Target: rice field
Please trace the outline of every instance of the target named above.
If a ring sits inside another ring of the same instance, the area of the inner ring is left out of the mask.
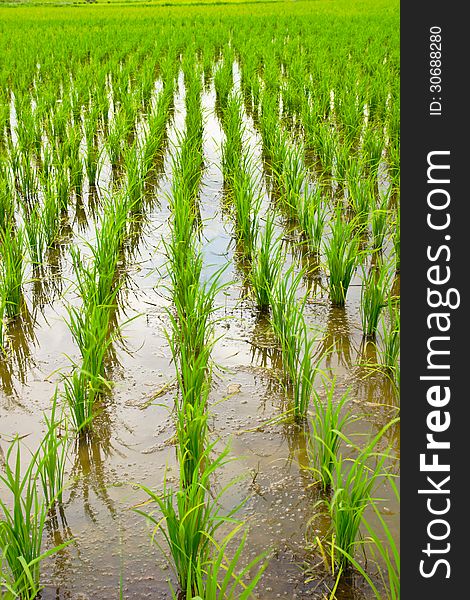
[[[356,600],[399,599],[400,229],[399,11],[397,2],[272,1],[268,2],[170,3],[3,5],[0,11],[0,598],[28,600],[116,599],[232,600],[295,598]]]

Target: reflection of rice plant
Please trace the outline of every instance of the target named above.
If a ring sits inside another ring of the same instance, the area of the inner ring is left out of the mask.
[[[359,242],[355,228],[355,221],[346,222],[342,219],[341,212],[337,210],[336,218],[330,224],[331,229],[329,238],[324,243],[324,250],[326,255],[329,274],[329,279],[330,299],[333,305],[338,306],[344,306],[348,289],[358,261]]]
[[[341,441],[341,433],[351,417],[349,412],[344,412],[344,407],[348,397],[348,392],[344,393],[335,405],[333,401],[335,390],[335,380],[328,386],[325,400],[321,399],[317,392],[313,393],[314,405],[314,411],[310,420],[312,432],[308,445],[308,451],[310,462],[309,470],[318,476],[324,490],[328,490],[333,482],[335,462]]]
[[[34,600],[40,591],[40,563],[46,558],[66,546],[70,541],[46,551],[42,551],[42,543],[44,530],[49,507],[45,501],[40,499],[38,492],[38,482],[43,465],[43,461],[50,459],[45,455],[41,456],[39,451],[33,454],[22,476],[21,471],[22,464],[20,443],[17,437],[11,444],[6,454],[3,471],[0,475],[0,482],[11,495],[11,503],[5,499],[0,498],[0,507],[3,517],[0,521],[0,553],[8,567],[7,577],[9,585],[15,595],[23,600]]]

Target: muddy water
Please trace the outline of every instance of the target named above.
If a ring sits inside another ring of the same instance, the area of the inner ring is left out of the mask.
[[[124,599],[170,598],[167,581],[176,581],[165,555],[150,540],[151,532],[142,517],[131,509],[146,499],[138,483],[160,490],[165,474],[168,482],[177,482],[172,415],[175,375],[165,331],[169,324],[165,309],[170,303],[165,292],[165,258],[161,240],[168,234],[168,198],[176,132],[184,127],[184,84],[180,76],[163,173],[149,202],[145,219],[139,232],[136,258],[127,270],[129,278],[121,320],[137,317],[124,327],[124,343],[116,349],[116,362],[113,369],[114,391],[97,419],[95,435],[88,445],[71,444],[67,469],[69,475],[63,510],[48,524],[48,544],[74,537],[74,543],[44,564],[42,600],[116,599],[122,589]],[[239,476],[223,500],[228,509],[246,499],[239,515],[250,527],[245,560],[269,548],[271,560],[257,592],[259,599],[325,597],[335,582],[310,544],[316,535],[325,535],[329,523],[316,506],[321,497],[308,470],[307,432],[291,422],[271,423],[285,408],[285,397],[280,382],[279,351],[267,322],[257,314],[244,291],[234,254],[233,225],[223,210],[223,179],[220,168],[223,133],[214,111],[215,93],[210,85],[202,96],[205,125],[205,167],[201,187],[202,238],[206,274],[229,262],[223,276],[228,285],[218,297],[218,316],[228,317],[218,324],[214,360],[221,368],[215,371],[211,396],[211,434],[219,439],[219,450],[229,443],[234,461],[217,475],[220,486]],[[34,293],[35,282],[27,285],[29,311],[15,328],[10,330],[12,353],[0,362],[0,443],[4,452],[9,439],[18,432],[30,449],[36,448],[43,434],[42,417],[58,384],[78,354],[65,321],[65,301],[76,301],[68,283],[57,289],[61,281],[73,277],[66,245],[57,251],[57,277],[48,277],[42,296]],[[318,350],[332,348],[320,367],[328,374],[337,378],[337,395],[350,390],[349,407],[357,418],[347,432],[360,444],[397,414],[398,400],[392,383],[366,366],[377,362],[373,346],[362,341],[360,314],[360,279],[357,275],[349,291],[346,309],[333,309],[321,285],[306,307],[305,316],[312,329],[319,329]],[[398,506],[385,483],[376,491],[384,517],[398,540]],[[251,120],[247,116],[245,138],[256,160],[264,211],[269,200],[262,178],[260,139]],[[358,576],[342,581],[336,597],[347,600],[373,597]],[[399,434],[397,427],[390,429],[383,444],[393,446],[390,468],[398,474]],[[93,228],[80,231],[76,222],[73,233],[78,244],[80,235],[91,238]],[[91,191],[83,208],[94,222]],[[110,169],[102,168],[102,186],[109,185]]]

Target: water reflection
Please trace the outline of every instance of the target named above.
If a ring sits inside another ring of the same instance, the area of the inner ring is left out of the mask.
[[[271,326],[268,314],[257,311],[251,338],[251,364],[281,372],[282,366],[282,353]]]
[[[36,317],[30,311],[26,303],[24,303],[20,315],[14,318],[8,320],[5,326],[4,334],[7,341],[5,351],[0,354],[0,378],[1,386],[7,395],[12,395],[14,391],[13,377],[23,385],[26,384],[28,371],[33,363],[31,346],[35,346],[37,341],[35,331]]]
[[[335,367],[340,366],[350,370],[353,364],[353,359],[354,349],[351,341],[352,337],[351,329],[347,313],[343,308],[330,306],[325,329],[325,334],[318,348],[317,352],[319,356],[325,355],[325,366],[328,371],[331,378],[333,378]],[[336,359],[336,365],[333,364],[333,359]]]
[[[109,478],[109,474],[106,470],[107,459],[112,455],[114,449],[111,443],[111,424],[107,410],[103,409],[93,420],[93,429],[90,433],[79,435],[76,440],[74,451],[75,456],[71,472],[71,483],[69,498],[65,504],[67,506],[73,503],[78,497],[82,497],[84,512],[94,524],[98,523],[97,509],[93,507],[95,502],[93,495],[105,506],[113,520],[117,517],[116,507],[107,490]]]

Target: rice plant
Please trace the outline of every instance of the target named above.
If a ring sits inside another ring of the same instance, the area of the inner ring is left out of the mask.
[[[283,163],[280,171],[278,174],[281,193],[281,202],[287,213],[290,217],[297,216],[302,191],[306,183],[306,173],[302,157],[304,151],[300,148],[286,146],[285,150],[282,154],[282,159]]]
[[[0,481],[10,495],[9,500],[0,498],[0,509],[4,516],[0,521],[0,553],[7,565],[10,585],[15,594],[22,600],[34,600],[41,591],[40,576],[40,565],[43,560],[68,545],[71,540],[45,551],[42,547],[44,530],[49,507],[46,501],[40,498],[38,490],[38,483],[44,457],[40,457],[38,450],[32,454],[23,474],[22,471],[21,447],[19,438],[15,438],[6,452],[3,473],[0,473]]]
[[[183,597],[186,600],[197,600],[197,598],[207,600],[248,600],[252,595],[268,565],[267,552],[257,556],[242,568],[239,564],[242,560],[247,538],[247,529],[243,533],[242,538],[234,552],[232,558],[229,558],[227,548],[244,523],[239,523],[218,543],[214,538],[212,551],[210,556],[205,564],[199,559],[196,570],[196,583],[197,596],[193,596],[192,592],[188,591]],[[251,571],[261,563],[255,574],[251,576]],[[178,597],[173,593],[174,600]]]
[[[176,491],[168,486],[165,478],[163,491],[158,493],[145,486],[140,486],[150,499],[159,509],[159,515],[136,508],[136,512],[143,515],[154,527],[152,538],[158,545],[156,534],[161,532],[170,553],[171,560],[179,586],[179,596],[193,597],[198,595],[198,580],[200,580],[201,568],[206,568],[212,556],[213,541],[217,530],[225,523],[233,522],[232,516],[239,508],[234,508],[226,515],[221,514],[220,500],[223,490],[212,497],[210,492],[212,475],[225,464],[227,457],[227,449],[213,459],[209,456],[214,447],[213,443],[206,447],[201,455],[190,479],[186,479],[183,457],[180,456],[180,476],[179,487]]]
[[[362,230],[366,229],[369,218],[371,207],[375,205],[373,186],[370,180],[365,178],[361,174],[359,179],[348,178],[348,182],[349,198],[348,196],[349,204],[355,217],[358,228]]]
[[[312,256],[318,257],[320,254],[324,231],[327,219],[327,213],[325,205],[322,202],[322,189],[319,185],[313,192],[307,190],[301,195],[298,210],[298,219],[302,235],[304,239],[308,249]]]
[[[109,353],[113,342],[119,334],[119,328],[113,327],[112,317],[117,308],[117,298],[122,281],[118,274],[117,269],[126,233],[126,225],[129,206],[124,195],[116,195],[108,200],[100,227],[97,231],[95,246],[89,245],[92,257],[86,262],[77,248],[71,247],[71,254],[78,292],[82,300],[81,306],[67,306],[69,329],[80,351],[82,362],[74,366],[72,374],[65,379],[65,397],[72,411],[74,423],[78,431],[90,427],[94,404],[101,394],[110,389],[110,384],[106,377],[105,360]]]
[[[381,590],[372,579],[365,567],[351,556],[351,563],[364,578],[371,588],[374,595],[377,600],[399,600],[400,596],[400,555],[398,545],[394,537],[375,500],[371,498],[370,505],[381,528],[379,532],[368,520],[364,518],[363,523],[366,530],[369,535],[365,542],[372,560],[376,563],[379,578],[382,584],[384,592]],[[396,485],[392,477],[388,477],[389,483],[398,502],[400,501],[400,495]]]
[[[232,196],[234,205],[235,219],[235,230],[238,242],[244,256],[251,260],[254,254],[254,250],[258,232],[258,223],[257,216],[259,212],[261,204],[261,198],[253,188],[253,184],[249,170],[249,162],[246,158],[244,166],[238,169],[233,177],[232,190]]]
[[[275,283],[280,275],[281,268],[283,260],[282,247],[279,241],[274,238],[275,232],[275,225],[272,213],[268,213],[266,217],[266,223],[263,231],[257,235],[257,241],[250,272],[250,280],[258,309],[263,312],[267,312],[270,307]]]
[[[13,318],[20,315],[24,301],[22,288],[24,283],[25,265],[24,257],[25,249],[25,242],[23,228],[18,228],[9,227],[3,231],[0,231],[0,296],[3,300],[6,317]]]
[[[400,324],[399,301],[397,298],[389,297],[387,304],[388,319],[383,316],[382,321],[383,327],[381,337],[381,345],[382,347],[380,352],[382,367],[397,385],[399,385],[400,379],[400,364],[399,360],[400,354]]]
[[[348,398],[348,392],[344,393],[335,404],[334,400],[336,381],[334,378],[329,384],[325,381],[326,393],[326,398],[322,399],[316,390],[313,395],[314,410],[310,418],[311,429],[312,433],[308,440],[309,469],[316,475],[324,491],[329,490],[334,480],[334,470],[342,437],[341,435],[345,427],[351,420],[351,413],[344,408]]]
[[[386,459],[386,453],[376,455],[374,448],[384,432],[392,424],[388,424],[381,432],[373,438],[354,460],[345,460],[341,454],[333,459],[334,476],[332,486],[332,498],[324,500],[331,518],[332,536],[331,544],[336,550],[336,560],[339,568],[343,571],[351,567],[360,539],[360,528],[363,521],[364,512],[370,505],[373,491],[379,480],[384,474],[384,463]]]
[[[372,211],[371,218],[372,242],[372,248],[374,252],[381,252],[383,249],[385,238],[388,227],[388,217],[389,213],[387,208],[388,206],[388,195],[384,193],[377,208]]]
[[[236,173],[240,170],[241,166],[243,147],[243,137],[244,127],[242,117],[242,102],[240,98],[237,94],[231,94],[226,101],[226,107],[224,110],[223,127],[226,138],[222,148],[222,168],[225,181],[230,185]]]
[[[57,389],[52,400],[52,407],[50,416],[45,415],[46,432],[40,448],[38,471],[39,471],[45,502],[48,507],[52,507],[55,502],[62,503],[64,485],[65,483],[65,465],[67,456],[68,444],[67,434],[64,419],[57,417]]]
[[[278,277],[273,289],[271,302],[272,310],[271,322],[276,336],[280,343],[284,368],[288,383],[288,387],[292,393],[292,413],[295,419],[300,420],[306,417],[313,390],[314,381],[318,371],[318,365],[314,364],[313,357],[313,349],[316,341],[304,318],[303,312],[307,299],[307,293],[297,301],[296,294],[303,275],[302,271],[294,276],[291,271],[287,275]]]
[[[324,251],[326,256],[329,275],[329,281],[330,299],[333,305],[338,306],[344,306],[348,289],[356,267],[358,263],[359,243],[354,220],[347,222],[343,220],[340,210],[336,210],[336,215],[330,226],[330,234],[328,238],[324,243]]]
[[[368,273],[363,272],[360,309],[363,332],[364,336],[369,339],[374,339],[376,335],[379,324],[381,312],[387,305],[390,290],[392,273],[389,265],[382,261],[376,265],[371,267]]]
[[[376,502],[372,502],[372,507],[383,531],[377,532],[368,521],[364,519],[364,524],[369,534],[374,549],[372,553],[377,555],[377,562],[380,560],[385,567],[379,566],[379,572],[380,578],[384,587],[387,600],[399,600],[400,596],[400,557],[398,545],[379,509]],[[398,503],[400,500],[400,494],[392,478],[388,478]],[[372,587],[377,600],[381,599],[383,596],[372,583]],[[373,582],[369,578],[369,584]]]

